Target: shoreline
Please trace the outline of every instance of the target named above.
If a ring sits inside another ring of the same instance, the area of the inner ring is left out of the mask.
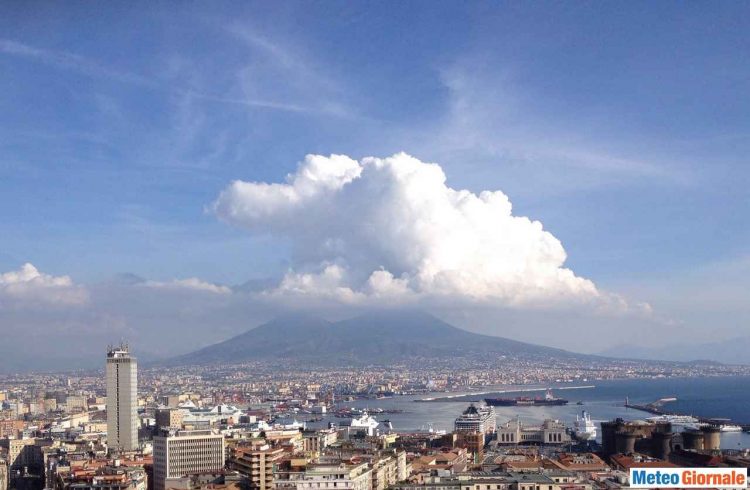
[[[521,393],[543,391],[550,389],[557,391],[583,389],[592,389],[597,387],[594,385],[584,385],[580,386],[568,386],[549,388],[551,387],[529,388],[524,388],[505,390],[500,389],[496,390],[484,391],[472,393],[459,394],[437,397],[430,397],[413,400],[413,402],[421,403],[438,402],[444,402],[453,401],[454,399],[473,396],[480,396],[497,393]],[[456,400],[454,401],[469,402],[481,401],[482,400]]]

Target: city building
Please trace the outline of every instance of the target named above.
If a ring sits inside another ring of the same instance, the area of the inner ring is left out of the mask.
[[[290,490],[327,490],[372,490],[372,471],[367,463],[355,464],[339,463],[341,464],[318,464],[307,466],[303,472],[288,475],[289,479],[279,483],[278,488]]]
[[[110,450],[119,451],[133,451],[138,449],[137,385],[137,360],[130,355],[127,344],[116,347],[110,347],[107,354],[106,365],[106,387],[107,397],[106,401],[107,419],[107,440]]]
[[[557,481],[553,477],[540,473],[518,472],[471,472],[452,476],[433,478],[426,482],[406,483],[400,483],[391,487],[394,490],[424,490],[428,488],[432,490],[484,490],[488,489],[497,490],[580,490],[592,488],[589,486],[568,481]]]
[[[43,447],[50,444],[50,440],[37,439],[26,437],[19,439],[6,439],[0,440],[0,444],[7,454],[7,488],[15,490],[41,490],[44,486],[44,458]]]
[[[0,490],[7,490],[8,480],[8,467],[6,461],[0,459]]]
[[[232,459],[229,466],[247,478],[250,490],[269,490],[273,488],[274,476],[274,471],[277,463],[282,457],[285,451],[281,448],[271,448],[267,443],[258,447],[242,448],[243,447],[235,448]]]
[[[87,401],[86,397],[78,395],[71,395],[66,397],[65,402],[66,411],[70,412],[78,410],[87,410]]]
[[[307,430],[303,431],[303,443],[304,451],[310,453],[310,452],[315,453],[322,451],[331,444],[335,443],[338,438],[338,432],[334,429],[328,429],[324,430]]]
[[[42,448],[35,438],[24,438],[22,439],[7,439],[2,441],[2,446],[7,449],[9,474],[12,475],[17,472],[32,472],[43,469],[44,463]]]
[[[223,471],[219,472],[212,472],[196,474],[184,477],[167,480],[167,488],[170,490],[244,490],[242,483],[241,476],[235,472],[230,472]]]
[[[392,455],[382,455],[374,459],[371,464],[372,472],[372,490],[385,490],[399,481],[399,462],[397,453]]]
[[[158,429],[164,429],[172,427],[181,429],[183,421],[183,411],[176,408],[157,408],[155,411],[155,424]]]
[[[153,490],[165,490],[165,483],[167,479],[179,478],[205,472],[216,472],[222,470],[225,464],[225,454],[224,437],[209,430],[188,430],[166,429],[154,436],[153,443],[154,477]]]
[[[25,428],[27,424],[25,421],[16,419],[11,419],[7,420],[0,420],[0,437],[7,437],[16,438],[21,431]]]
[[[486,434],[481,432],[474,432],[462,431],[457,433],[458,436],[456,442],[458,446],[466,448],[473,456],[474,462],[478,462],[482,460],[484,450]]]
[[[113,464],[99,465],[94,463],[83,467],[61,468],[56,475],[55,484],[55,490],[147,490],[147,479],[146,472],[142,466],[128,466],[120,464],[120,460],[115,460]]]
[[[556,420],[548,419],[543,422],[541,426],[527,426],[521,423],[520,418],[516,418],[505,423],[498,427],[495,441],[497,445],[516,445],[521,444],[556,445],[566,444],[571,442],[571,438],[567,432],[565,425]]]

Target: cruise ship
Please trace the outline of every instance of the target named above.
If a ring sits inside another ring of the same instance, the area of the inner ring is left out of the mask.
[[[549,389],[547,391],[544,398],[516,397],[518,398],[486,398],[485,401],[487,405],[492,406],[559,406],[568,404],[568,400],[554,397]]]
[[[576,416],[576,420],[574,424],[574,435],[578,440],[583,441],[595,440],[597,436],[597,429],[588,412],[584,410],[581,414]]]
[[[478,406],[471,404],[460,416],[455,419],[454,428],[455,432],[471,432],[490,433],[495,432],[496,426],[496,415],[493,406]]]

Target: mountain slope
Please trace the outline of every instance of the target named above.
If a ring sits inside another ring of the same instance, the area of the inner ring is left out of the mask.
[[[468,355],[523,355],[530,358],[554,358],[588,357],[562,350],[514,341],[509,339],[478,334],[461,330],[424,312],[377,312],[334,323],[310,316],[298,315],[281,317],[227,340],[170,360],[167,364],[202,364],[218,362],[238,362],[268,359],[294,359],[315,364],[358,364],[387,363],[411,358],[464,357]]]
[[[695,344],[689,344],[676,342],[667,346],[655,347],[630,345],[630,344],[616,346],[601,352],[599,355],[616,358],[626,357],[632,359],[661,360],[680,362],[693,362],[699,360],[704,360],[721,363],[734,364],[750,364],[750,358],[747,347],[750,343],[750,336],[714,342],[707,342]]]

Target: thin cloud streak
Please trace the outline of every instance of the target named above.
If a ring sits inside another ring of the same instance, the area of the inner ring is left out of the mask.
[[[194,90],[175,89],[157,81],[134,73],[114,70],[88,58],[73,53],[43,49],[8,39],[0,39],[0,52],[10,56],[32,60],[51,67],[72,71],[91,78],[103,78],[113,80],[117,82],[179,95],[187,95],[207,101],[244,107],[253,107],[290,112],[323,113],[335,116],[343,116],[345,112],[333,106],[320,108],[310,107],[267,100],[251,99],[218,96]]]
[[[449,162],[458,160],[470,165],[492,164],[496,171],[498,167],[511,178],[514,173],[522,173],[525,190],[535,192],[527,183],[542,186],[546,192],[566,192],[589,188],[626,185],[651,180],[680,185],[688,185],[694,180],[691,171],[678,157],[642,157],[644,147],[631,136],[613,135],[606,132],[606,126],[592,126],[591,120],[563,120],[547,111],[532,94],[527,94],[512,81],[511,67],[506,66],[493,72],[473,69],[462,62],[437,71],[447,92],[443,114],[435,120],[402,129],[393,139],[401,142],[405,133],[408,140],[421,142],[412,146],[414,153]],[[576,173],[559,180],[559,173],[564,167]],[[489,64],[474,61],[481,67]]]
[[[56,51],[39,48],[8,39],[0,39],[0,52],[11,56],[24,58],[36,61],[49,66],[74,71],[89,77],[106,78],[127,84],[153,88],[157,86],[152,80],[133,73],[119,71],[111,69],[82,56],[64,51]]]

